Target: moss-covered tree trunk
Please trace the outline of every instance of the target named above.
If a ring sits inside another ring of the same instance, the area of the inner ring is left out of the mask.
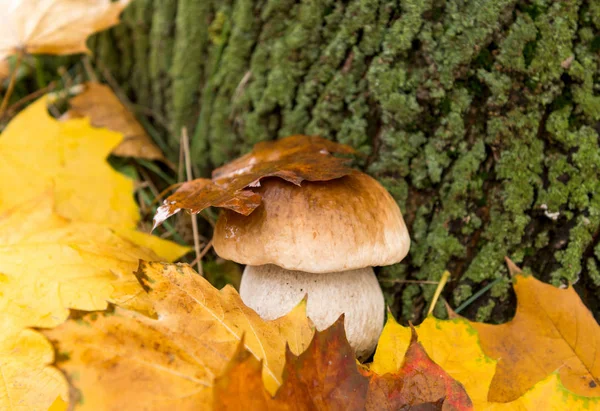
[[[353,145],[366,154],[362,167],[385,184],[405,212],[413,240],[409,259],[379,273],[394,310],[409,319],[421,312],[434,290],[435,285],[407,283],[402,279],[436,280],[448,268],[454,278],[445,292],[454,307],[492,281],[508,275],[503,260],[505,255],[549,282],[575,281],[584,298],[598,314],[596,303],[600,294],[600,139],[600,1],[546,0],[135,0],[124,16],[124,25],[96,39],[95,53],[139,104],[150,108],[163,127],[175,152],[181,128],[186,126],[193,137],[192,148],[195,164],[204,172],[249,149],[256,142],[297,133],[315,134]],[[468,310],[482,320],[505,318],[510,297],[508,282],[502,281]]]

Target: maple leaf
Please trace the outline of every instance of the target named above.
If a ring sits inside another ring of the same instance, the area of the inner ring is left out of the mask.
[[[303,181],[325,181],[340,178],[356,171],[349,166],[351,159],[335,157],[330,153],[351,154],[355,151],[348,146],[340,144],[315,136],[294,135],[280,140],[257,143],[252,152],[224,166],[213,171],[212,180],[198,179],[183,184],[175,193],[168,197],[157,211],[154,220],[156,226],[183,208],[194,214],[210,206],[226,208],[247,216],[260,205],[261,199],[260,195],[246,188],[260,186],[260,179],[268,177],[277,177],[298,185]]]
[[[119,132],[125,136],[124,140],[112,150],[112,154],[119,156],[142,158],[152,160],[165,160],[161,150],[153,143],[151,138],[133,115],[121,102],[108,86],[93,82],[83,84],[84,90],[69,100],[70,108],[61,119],[69,119],[85,117],[89,117],[92,125],[96,127],[105,127],[110,130]]]
[[[49,191],[54,192],[55,210],[60,216],[75,220],[109,226],[120,235],[152,250],[165,259],[172,261],[189,251],[189,248],[146,234],[134,231],[140,215],[133,197],[134,185],[132,181],[116,171],[106,162],[106,158],[123,138],[121,134],[107,130],[90,127],[89,119],[77,119],[59,122],[47,114],[47,97],[43,97],[24,110],[12,120],[0,137],[0,213],[10,210]]]
[[[89,35],[117,24],[119,15],[124,8],[129,4],[130,0],[120,0],[116,1],[104,0],[0,0],[0,8],[2,12],[0,16],[0,61],[5,59],[8,55],[20,53],[38,53],[62,55],[83,52],[87,50],[85,42]]]
[[[14,318],[0,313],[0,410],[46,410],[59,395],[67,399],[68,387],[67,382],[60,371],[50,366],[54,361],[54,350],[50,343],[40,334],[32,330],[23,329]]]
[[[215,381],[214,410],[302,410],[325,409],[364,410],[395,410],[428,405],[445,410],[472,410],[470,400],[461,385],[449,377],[441,368],[431,361],[418,341],[415,333],[400,370],[380,376],[371,372],[359,371],[356,364],[354,354],[345,337],[342,317],[326,330],[316,333],[308,349],[298,356],[287,352],[283,383],[273,398],[262,386],[260,378],[261,363],[242,349],[238,350],[224,373]]]
[[[35,199],[0,216],[0,312],[19,319],[21,326],[52,327],[67,319],[69,307],[84,310],[99,310],[107,307],[107,300],[117,302],[126,301],[139,294],[144,294],[133,273],[137,268],[139,259],[156,260],[161,259],[150,250],[139,246],[119,236],[107,227],[92,223],[71,222],[52,213],[52,197],[48,195]]]
[[[50,117],[47,111],[47,98],[43,97],[17,115],[8,125],[1,135],[0,142],[0,213],[50,189],[54,190],[56,201],[56,210],[59,215],[72,219],[109,225],[134,228],[139,218],[139,211],[133,197],[133,182],[110,167],[105,160],[112,150],[122,139],[121,134],[103,129],[91,128],[88,119],[76,119],[64,122],[60,122]]]
[[[284,317],[271,321],[264,321],[255,312],[244,305],[236,291],[228,285],[219,292],[187,265],[142,262],[136,276],[146,290],[156,313],[154,317],[144,316],[134,311],[117,307],[114,311],[88,314],[76,320],[72,319],[54,329],[44,332],[63,355],[57,365],[70,376],[77,375],[78,379],[72,379],[73,386],[83,397],[83,402],[71,397],[71,403],[83,409],[127,409],[132,403],[143,409],[206,409],[212,402],[212,387],[214,378],[224,369],[244,335],[244,347],[264,362],[263,379],[270,392],[274,392],[280,384],[286,343],[295,354],[304,351],[312,336],[312,327],[305,314],[305,302]]]
[[[558,370],[562,384],[569,390],[580,396],[600,397],[600,328],[589,310],[582,302],[571,285],[566,289],[560,289],[539,281],[532,276],[525,276],[511,261],[507,260],[510,271],[515,280],[514,287],[517,298],[517,309],[514,318],[505,324],[495,325],[472,322],[472,326],[478,331],[483,351],[490,357],[498,359],[497,370],[491,383],[488,399],[494,402],[508,402],[517,399],[550,374]]]
[[[558,374],[554,373],[538,383],[521,397],[507,403],[488,402],[488,393],[492,379],[496,371],[496,361],[490,358],[482,351],[477,332],[466,319],[460,318],[449,320],[440,320],[430,316],[416,327],[426,352],[430,355],[433,361],[439,365],[453,378],[462,383],[473,402],[474,409],[491,411],[536,410],[554,411],[584,409],[592,409],[600,406],[600,398],[588,398],[579,396],[568,391],[560,382]],[[370,369],[378,374],[393,372],[399,368],[411,339],[411,328],[400,326],[390,314],[383,331]]]

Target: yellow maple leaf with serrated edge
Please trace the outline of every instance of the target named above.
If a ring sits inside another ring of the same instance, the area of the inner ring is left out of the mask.
[[[88,119],[77,119],[60,122],[50,116],[47,111],[47,98],[43,97],[17,115],[0,135],[0,212],[11,208],[50,189],[55,193],[56,213],[70,219],[134,229],[139,219],[139,211],[133,197],[134,182],[113,169],[106,161],[113,148],[119,144],[123,137],[119,133],[91,127]]]
[[[148,248],[141,247],[115,233],[108,227],[94,223],[72,222],[51,214],[51,197],[43,196],[14,209],[15,213],[6,213],[0,216],[0,295],[0,312],[19,319],[22,327],[53,327],[63,322],[67,317],[69,308],[84,310],[99,310],[107,307],[107,301],[120,302],[128,300],[143,292],[134,275],[140,259],[149,260],[162,259]],[[46,217],[50,222],[49,226],[41,225],[35,226],[28,221],[39,222]]]
[[[72,220],[102,224],[110,227],[120,235],[140,245],[150,248],[164,260],[173,261],[188,252],[189,248],[135,230],[139,217],[139,212],[133,196],[134,182],[113,169],[105,160],[123,138],[121,134],[104,129],[92,128],[88,119],[77,119],[60,122],[50,116],[47,111],[47,97],[43,97],[17,115],[0,136],[0,214],[50,190],[54,193],[55,203],[54,209],[58,215]]]
[[[143,263],[137,274],[156,310],[155,318],[140,315],[134,311],[118,308],[112,313],[91,313],[77,319],[70,319],[58,327],[44,332],[62,355],[57,364],[69,377],[78,376],[72,380],[77,398],[70,398],[75,408],[95,410],[110,409],[129,409],[133,403],[138,409],[157,410],[169,409],[186,410],[211,409],[214,379],[222,373],[242,340],[245,348],[262,361],[264,383],[269,392],[274,393],[281,383],[285,360],[286,345],[296,355],[307,349],[314,330],[305,313],[305,300],[284,317],[271,321],[262,320],[256,312],[245,306],[237,292],[229,285],[218,291],[208,281],[197,275],[189,265],[179,264]]]
[[[48,340],[42,335],[32,330],[24,329],[15,319],[0,313],[0,410],[47,410],[57,398],[68,399],[68,385],[62,373],[55,368],[50,366],[54,361],[54,349]]]
[[[487,400],[489,387],[496,370],[496,361],[486,356],[481,349],[477,332],[466,319],[440,320],[429,315],[416,329],[419,335],[419,340],[432,360],[439,365],[451,376],[462,383],[473,402],[475,410],[510,411],[542,410],[547,411],[576,410],[591,410],[600,409],[600,399],[577,396],[564,388],[556,374],[551,374],[518,399],[508,403],[492,403]],[[397,371],[401,365],[411,337],[410,328],[399,325],[389,314],[388,319],[381,336],[370,369],[379,374]]]

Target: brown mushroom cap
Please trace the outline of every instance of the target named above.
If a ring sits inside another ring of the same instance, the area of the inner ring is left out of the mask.
[[[289,270],[298,270],[313,273],[324,273],[350,270],[373,266],[389,265],[401,261],[408,253],[410,238],[400,210],[396,202],[380,183],[366,174],[358,172],[338,179],[324,182],[303,182],[300,187],[277,178],[262,179],[260,187],[253,189],[262,195],[262,203],[249,217],[224,209],[216,225],[213,240],[215,250],[220,257],[247,265],[274,264]]]

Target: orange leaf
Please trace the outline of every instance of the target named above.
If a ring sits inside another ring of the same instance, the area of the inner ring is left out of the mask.
[[[57,366],[69,376],[73,387],[71,391],[71,404],[77,408],[95,410],[113,409],[180,410],[197,410],[208,409],[212,402],[212,389],[214,378],[222,372],[244,336],[243,347],[264,362],[262,380],[270,392],[275,392],[280,383],[284,365],[284,354],[286,345],[296,353],[304,351],[314,333],[305,313],[305,301],[285,316],[272,321],[264,321],[252,310],[244,305],[236,291],[229,285],[218,291],[185,264],[142,263],[136,275],[143,288],[149,292],[143,296],[152,303],[156,315],[152,318],[118,307],[112,312],[95,312],[76,319],[72,318],[54,329],[44,331],[60,354]],[[136,305],[125,301],[127,307]]]
[[[326,330],[316,333],[308,349],[298,357],[287,352],[283,384],[274,397],[270,396],[262,386],[260,378],[261,363],[244,350],[239,349],[223,375],[215,380],[214,393],[214,410],[310,410],[314,409],[375,410],[396,410],[419,406],[431,406],[435,409],[450,410],[472,410],[471,402],[462,385],[451,378],[429,358],[417,340],[415,331],[402,368],[396,373],[380,376],[371,372],[359,370],[354,359],[354,355],[345,337],[342,317]]]
[[[0,61],[9,55],[24,52],[63,55],[83,52],[87,51],[85,43],[88,36],[118,23],[121,11],[129,4],[130,0],[87,0],[83,1],[63,0],[22,0],[18,2],[3,2],[2,14],[0,12]]]
[[[350,159],[335,157],[330,153],[349,154],[354,152],[352,148],[315,136],[296,135],[275,141],[258,143],[252,152],[214,171],[212,180],[200,179],[185,183],[172,195],[167,198],[154,216],[155,226],[161,223],[170,216],[183,209],[195,214],[210,206],[226,208],[247,216],[260,205],[260,195],[245,188],[259,186],[261,178],[270,177],[278,177],[298,185],[303,181],[326,181],[339,178],[356,171],[349,166]]]
[[[516,315],[510,322],[499,325],[492,325],[480,323],[471,323],[478,332],[482,348],[486,355],[498,360],[497,370],[491,382],[488,400],[495,402],[506,402],[515,400],[549,375],[558,370],[563,385],[569,390],[581,396],[600,396],[600,329],[592,314],[582,302],[573,288],[560,289],[541,282],[531,276],[526,276],[508,259],[509,268],[515,279],[514,289],[518,300]]]
[[[91,124],[95,127],[104,127],[124,135],[124,139],[118,146],[113,149],[112,154],[119,156],[142,158],[152,160],[164,160],[163,154],[133,115],[121,102],[108,86],[93,82],[89,82],[84,85],[84,91],[69,100],[70,108],[64,117],[73,118],[89,117]]]

